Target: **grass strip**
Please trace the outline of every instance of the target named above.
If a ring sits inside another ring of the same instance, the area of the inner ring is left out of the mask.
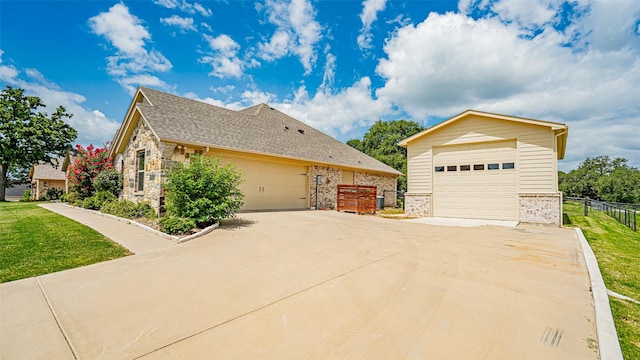
[[[0,282],[6,282],[88,265],[125,256],[131,254],[127,249],[113,242],[93,229],[60,215],[39,207],[36,203],[26,203],[0,202]]]
[[[606,286],[610,290],[640,301],[640,232],[636,232],[622,224],[618,223],[615,219],[600,211],[590,211],[588,216],[584,217],[582,204],[570,203],[565,203],[563,211],[566,226],[573,226],[581,229],[595,254]],[[629,359],[640,359],[640,305],[627,301],[609,297],[610,303],[624,358]]]

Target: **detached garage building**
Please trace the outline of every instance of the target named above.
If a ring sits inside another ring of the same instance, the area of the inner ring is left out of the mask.
[[[242,174],[244,183],[239,187],[245,196],[243,210],[273,210],[323,208],[335,209],[338,184],[368,185],[376,186],[378,195],[383,195],[385,190],[395,191],[397,178],[402,173],[323,133],[265,104],[258,105],[238,111],[223,108],[147,88],[141,87],[136,92],[122,124],[111,143],[110,154],[116,168],[122,172],[124,180],[123,198],[134,201],[148,201],[156,211],[161,211],[164,199],[163,183],[166,170],[175,162],[188,162],[192,155],[216,156],[224,163],[233,163]],[[396,200],[388,196],[388,205],[393,205]]]
[[[408,148],[408,191],[405,196],[405,208],[408,215],[508,220],[557,226],[561,226],[562,216],[561,195],[558,191],[557,160],[564,158],[568,129],[565,124],[468,110],[422,132],[401,141],[399,145]]]

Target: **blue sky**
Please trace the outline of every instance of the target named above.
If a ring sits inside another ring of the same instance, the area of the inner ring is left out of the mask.
[[[121,123],[136,87],[142,85],[236,110],[264,102],[343,141],[361,137],[375,120],[410,119],[429,127],[468,108],[566,123],[570,126],[567,153],[559,168],[567,171],[589,156],[605,155],[626,157],[634,167],[640,165],[640,0],[471,0],[449,1],[425,0],[318,0],[218,1],[199,0],[109,1],[24,1],[4,0],[0,2],[0,86],[22,87],[30,94],[40,96],[51,109],[61,104],[75,115],[69,122],[79,131],[79,144],[102,144],[110,140]]]

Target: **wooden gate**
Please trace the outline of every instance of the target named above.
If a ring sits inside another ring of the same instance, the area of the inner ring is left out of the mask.
[[[376,210],[376,200],[377,190],[376,186],[352,185],[338,185],[338,190],[337,211],[354,212],[358,214],[369,213],[375,214]]]

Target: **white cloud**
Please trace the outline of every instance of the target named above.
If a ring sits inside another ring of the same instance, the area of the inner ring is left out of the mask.
[[[385,8],[386,4],[386,0],[364,0],[362,4],[363,8],[360,17],[362,24],[357,40],[358,46],[363,49],[371,48],[371,44],[373,37],[371,33],[371,26],[377,19],[377,14]]]
[[[131,85],[135,79],[155,77],[144,73],[155,72],[168,72],[172,67],[170,61],[161,53],[154,49],[149,51],[145,48],[146,42],[151,40],[151,36],[148,31],[142,24],[141,20],[130,13],[128,8],[124,4],[120,3],[111,7],[108,12],[103,12],[89,19],[89,25],[94,34],[105,37],[116,49],[117,54],[107,57],[107,72],[131,92]]]
[[[550,1],[542,0],[522,8],[518,2],[507,1],[461,4],[469,14],[473,12],[473,6],[493,6],[494,14],[477,20],[460,13],[432,14],[420,24],[402,27],[385,45],[386,58],[379,60],[376,72],[385,79],[385,85],[376,91],[378,98],[396,105],[419,121],[431,117],[448,117],[469,108],[494,112],[565,122],[571,126],[566,165],[602,153],[614,156],[625,156],[639,166],[640,147],[622,139],[625,135],[637,132],[640,121],[640,105],[637,100],[640,88],[640,40],[635,31],[640,13],[640,1],[618,1],[614,7],[598,1],[579,5],[564,30],[556,30],[553,26],[559,19],[559,6],[549,13]]]
[[[216,37],[213,37],[205,34],[204,37],[214,54],[203,56],[200,60],[200,62],[210,64],[213,69],[209,74],[211,76],[215,76],[221,78],[230,77],[234,77],[238,78],[242,76],[244,68],[248,66],[245,62],[238,57],[238,52],[241,46],[226,34],[222,34]]]
[[[336,56],[329,52],[328,53],[329,49],[327,47],[326,59],[323,77],[322,83],[321,83],[320,87],[323,91],[327,91],[327,90],[332,88],[334,83],[335,76],[336,62]]]
[[[177,8],[187,13],[192,14],[198,13],[203,16],[208,17],[212,15],[212,11],[199,3],[190,3],[185,0],[180,1],[178,0],[154,0],[155,4],[171,9],[175,9]]]
[[[373,99],[372,94],[371,81],[368,77],[364,77],[349,87],[333,93],[318,91],[312,97],[304,86],[300,87],[296,92],[293,100],[282,102],[272,102],[270,105],[332,136],[348,134],[357,128],[370,125],[381,118],[392,113],[390,104],[383,100]]]
[[[281,0],[267,0],[266,4],[256,7],[260,10],[265,10],[268,15],[268,21],[278,27],[269,40],[258,45],[258,56],[265,60],[270,61],[292,54],[298,56],[305,70],[305,75],[309,74],[314,67],[317,57],[315,47],[322,37],[322,28],[315,18],[316,13],[310,1],[304,0],[292,0],[288,2]]]
[[[167,18],[160,18],[160,22],[166,25],[176,26],[182,30],[183,32],[189,30],[193,31],[197,31],[196,27],[194,26],[194,22],[193,18],[181,17],[177,15],[172,16]]]
[[[101,145],[109,141],[119,127],[119,122],[108,118],[98,109],[87,108],[82,104],[87,100],[83,95],[61,89],[59,85],[49,80],[36,69],[25,69],[23,73],[14,66],[0,65],[0,78],[9,85],[24,89],[26,94],[39,97],[47,107],[43,110],[50,114],[54,113],[57,106],[64,106],[67,112],[74,115],[69,119],[64,120],[79,132],[76,142],[85,146],[91,143]],[[0,64],[2,64],[2,54],[0,50]],[[2,74],[8,74],[12,76],[3,77]],[[8,67],[10,71],[3,69]]]
[[[14,66],[10,65],[4,65],[3,62],[2,57],[4,53],[4,52],[1,48],[0,51],[0,80],[11,83],[18,76],[19,72]]]
[[[127,90],[130,95],[134,94],[138,86],[144,86],[162,89],[167,91],[171,89],[171,86],[170,86],[159,78],[153,75],[145,74],[138,74],[118,79],[118,83]]]

